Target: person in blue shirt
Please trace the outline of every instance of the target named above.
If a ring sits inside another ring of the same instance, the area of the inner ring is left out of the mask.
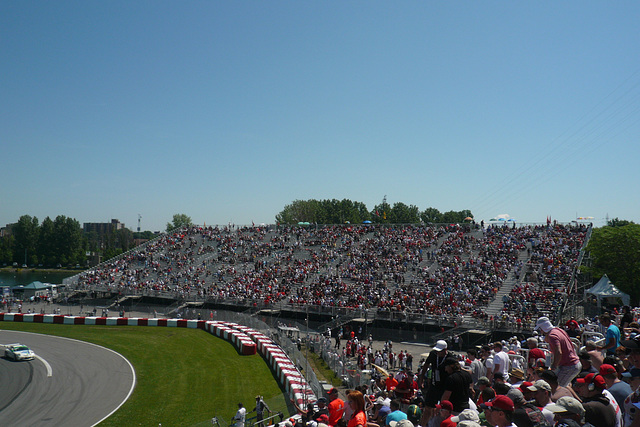
[[[602,346],[598,346],[598,350],[606,350],[606,354],[616,356],[616,350],[620,345],[621,336],[620,329],[616,325],[612,323],[610,315],[607,313],[605,313],[600,316],[600,323],[607,329],[605,337],[605,342]]]
[[[388,427],[392,421],[398,421],[403,420],[408,418],[406,413],[402,412],[400,409],[400,401],[396,399],[392,400],[390,405],[391,413],[388,414],[385,422]]]

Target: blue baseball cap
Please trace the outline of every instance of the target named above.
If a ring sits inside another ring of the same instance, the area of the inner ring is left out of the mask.
[[[640,377],[640,368],[632,368],[631,370],[626,372],[622,373],[622,376],[626,378],[633,378]]]

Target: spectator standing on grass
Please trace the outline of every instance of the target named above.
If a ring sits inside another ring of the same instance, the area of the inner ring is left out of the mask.
[[[262,421],[264,418],[264,413],[265,411],[270,414],[272,412],[268,406],[264,401],[262,396],[258,395],[256,398],[256,405],[252,411],[252,412],[256,411],[256,424],[260,427],[264,427]]]
[[[246,409],[243,405],[243,403],[238,403],[238,409],[235,415],[231,420],[235,421],[234,426],[237,427],[244,427],[245,423],[246,413]]]

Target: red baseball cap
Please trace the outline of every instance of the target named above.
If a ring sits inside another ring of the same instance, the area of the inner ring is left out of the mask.
[[[443,400],[437,405],[436,406],[437,409],[445,409],[451,411],[453,411],[453,406],[451,402],[447,400]]]
[[[514,412],[514,404],[512,400],[508,397],[504,395],[498,395],[493,399],[488,402],[482,404],[487,407],[496,410],[507,411]]]
[[[609,364],[602,364],[599,371],[601,375],[612,374],[617,374],[615,367]]]
[[[602,375],[597,374],[593,373],[589,374],[583,378],[577,378],[576,383],[588,385],[593,384],[597,387],[603,390],[606,389],[606,383]]]
[[[529,390],[527,388],[533,385],[533,383],[528,381],[524,381],[518,388],[524,393],[525,392]]]

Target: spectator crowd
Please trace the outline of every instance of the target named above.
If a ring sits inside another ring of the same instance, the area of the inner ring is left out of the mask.
[[[384,226],[362,225],[291,227],[207,227],[193,226],[165,235],[75,277],[70,285],[78,290],[111,292],[124,295],[137,294],[183,299],[192,298],[266,306],[278,304],[301,308],[310,305],[328,307],[373,309],[380,313],[414,313],[438,317],[489,319],[486,308],[507,280],[516,286],[504,301],[504,309],[494,317],[518,323],[530,321],[541,314],[553,315],[571,286],[570,280],[588,229],[585,225],[549,224],[545,226],[495,226],[481,227],[469,225],[433,226]]]
[[[406,360],[396,365],[384,361],[381,354],[389,355],[392,350],[387,342],[383,349],[373,350],[372,343],[352,337],[336,344],[346,349],[355,346],[354,358],[364,357],[373,373],[372,382],[340,394],[335,388],[301,412],[300,426],[321,427],[417,427],[475,427],[482,426],[519,427],[546,426],[569,427],[623,427],[640,426],[640,326],[637,321],[638,311],[625,307],[620,311],[607,312],[593,319],[569,320],[563,325],[554,325],[547,316],[537,318],[533,335],[501,341],[469,349],[465,352],[454,352],[445,340],[438,341],[426,358],[419,362],[416,370]]]

